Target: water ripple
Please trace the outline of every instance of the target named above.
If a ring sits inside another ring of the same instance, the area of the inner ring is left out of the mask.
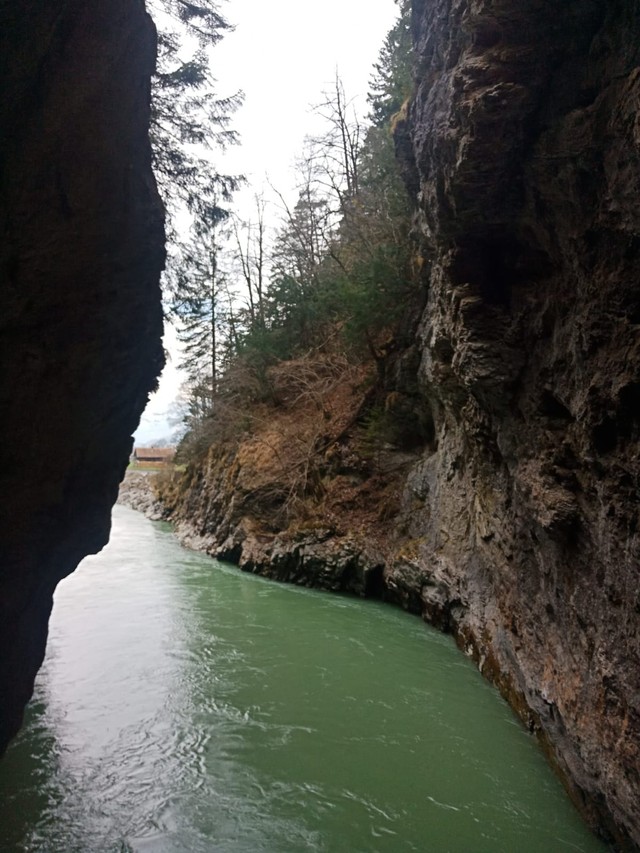
[[[514,722],[509,710],[447,639],[393,608],[266,582],[182,549],[163,526],[153,525],[134,512],[116,509],[111,544],[60,586],[51,625],[49,649],[23,729],[0,766],[0,848],[3,853],[373,853],[428,850],[432,853],[557,853],[562,850],[602,853],[603,848],[585,829],[529,736]]]

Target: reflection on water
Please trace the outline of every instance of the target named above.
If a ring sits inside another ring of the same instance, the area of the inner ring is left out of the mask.
[[[391,607],[274,584],[181,549],[167,528],[118,506],[110,546],[62,584],[56,596],[48,652],[22,732],[0,765],[0,850],[31,853],[145,853],[255,853],[430,851],[434,853],[545,853],[604,850],[583,825],[533,743],[495,693],[446,638]]]

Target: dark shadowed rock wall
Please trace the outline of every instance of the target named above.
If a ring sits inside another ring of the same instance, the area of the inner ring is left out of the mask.
[[[0,271],[0,751],[17,728],[43,656],[53,589],[84,555],[98,550],[108,541],[110,513],[130,449],[132,433],[162,364],[159,275],[163,262],[163,214],[151,170],[148,138],[149,82],[155,59],[155,33],[141,0],[28,0],[0,4]]]
[[[640,845],[640,535],[638,529],[640,406],[640,5],[629,0],[413,0],[418,90],[396,137],[409,184],[418,199],[420,228],[431,267],[428,303],[421,327],[421,386],[436,427],[436,442],[410,477],[404,505],[406,532],[416,544],[417,557],[391,567],[386,579],[396,598],[451,629],[541,738],[587,814],[631,850]]]

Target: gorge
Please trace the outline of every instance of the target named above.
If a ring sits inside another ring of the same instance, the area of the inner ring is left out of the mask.
[[[396,150],[413,199],[426,301],[409,345],[388,354],[383,394],[390,417],[420,421],[419,441],[392,449],[372,477],[354,471],[352,432],[367,395],[340,402],[341,387],[333,388],[333,407],[342,416],[329,425],[320,451],[332,518],[313,508],[294,527],[278,531],[267,504],[278,473],[250,441],[209,455],[204,464],[160,488],[165,507],[189,541],[248,570],[292,581],[385,596],[451,632],[539,739],[588,821],[621,850],[640,847],[640,609],[638,511],[640,384],[640,204],[640,12],[631,0],[552,3],[545,0],[413,0],[415,94],[395,120]],[[108,536],[109,514],[129,452],[131,432],[162,362],[158,278],[163,259],[161,209],[153,186],[147,138],[148,80],[153,60],[153,33],[141,3],[118,1],[105,13],[99,4],[69,1],[55,15],[40,2],[23,3],[2,28],[3,129],[2,137],[3,285],[2,331],[4,487],[0,629],[1,742],[14,734],[42,657],[53,588],[84,554],[100,549]],[[39,51],[22,51],[27,32]]]

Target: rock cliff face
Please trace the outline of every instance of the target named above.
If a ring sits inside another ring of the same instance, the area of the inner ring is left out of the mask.
[[[409,477],[404,500],[404,525],[419,545],[414,559],[390,566],[385,579],[398,598],[454,632],[542,739],[581,806],[623,846],[640,846],[640,540],[638,531],[640,390],[640,14],[637,3],[624,0],[554,3],[547,0],[414,0],[417,92],[396,138],[409,183],[419,202],[418,222],[431,263],[428,303],[421,327],[421,386],[435,425],[436,442]]]
[[[364,436],[372,403],[346,373],[320,407],[311,393],[306,414],[296,401],[253,415],[254,427],[214,444],[198,466],[159,487],[159,494],[188,544],[277,579],[386,597],[452,633],[540,739],[576,801],[594,827],[621,849],[640,849],[640,535],[638,531],[640,453],[640,10],[630,0],[522,0],[413,0],[417,93],[397,123],[398,153],[418,208],[416,224],[422,239],[428,295],[416,346],[390,357],[376,405],[388,415],[421,424],[418,442],[366,452]],[[304,475],[299,505],[289,505]]]
[[[640,17],[636,3],[598,0],[557,4],[542,0],[434,0],[414,3],[417,93],[397,130],[398,151],[419,209],[417,223],[429,261],[428,300],[419,333],[422,422],[433,424],[420,460],[410,470],[392,532],[384,471],[348,462],[358,441],[341,435],[337,464],[329,442],[316,466],[330,494],[340,476],[360,483],[361,503],[380,511],[350,515],[354,505],[340,492],[330,513],[316,505],[311,519],[283,533],[260,502],[259,452],[247,442],[227,457],[215,450],[173,506],[174,516],[193,545],[279,579],[365,593],[376,592],[452,632],[541,740],[587,819],[621,847],[640,846],[640,608],[638,511],[640,414]],[[274,467],[270,484],[282,477]]]
[[[186,471],[147,476],[128,473],[118,500],[157,519],[159,506],[164,516],[173,522],[182,544],[275,580],[363,595],[379,594],[394,519],[390,504],[398,505],[403,476],[415,456],[390,452],[363,455],[358,422],[370,403],[374,366],[348,365],[345,361],[319,356],[315,362],[303,359],[274,368],[271,376],[277,404],[255,402],[236,411],[236,423],[230,410],[225,420],[225,436],[217,429],[208,434],[209,451],[191,461]],[[251,407],[251,424],[243,428],[240,421]]]
[[[17,728],[43,655],[54,587],[86,554],[99,550],[108,538],[111,510],[130,450],[131,436],[162,363],[159,275],[163,262],[163,214],[151,170],[148,138],[149,80],[155,57],[155,33],[141,0],[65,0],[54,4],[40,0],[3,4],[0,14],[0,220],[2,224],[0,314],[1,507],[0,512],[0,753]]]

